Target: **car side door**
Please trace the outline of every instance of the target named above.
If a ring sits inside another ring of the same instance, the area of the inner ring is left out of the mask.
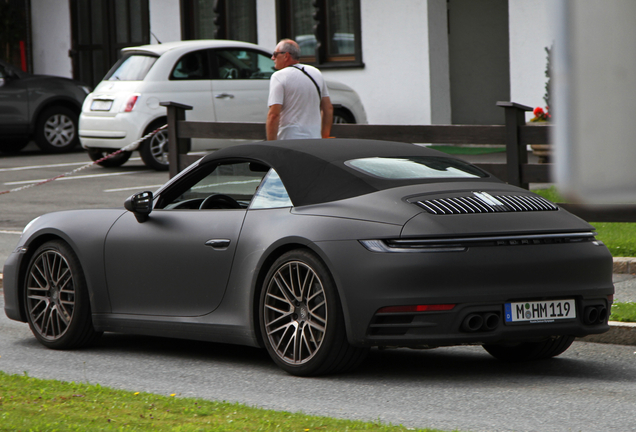
[[[268,108],[267,103],[269,92],[269,79],[274,71],[274,63],[271,59],[269,54],[258,50],[240,49],[217,49],[211,51],[212,82],[213,100],[217,121],[226,122],[265,122]]]
[[[29,101],[28,86],[26,81],[18,76],[18,74],[10,66],[0,62],[0,134],[5,135],[27,135],[29,126]]]
[[[139,223],[132,212],[125,213],[111,228],[105,243],[105,268],[112,313],[160,316],[199,316],[212,312],[220,304],[225,292],[242,226],[250,200],[265,174],[262,170],[249,170],[249,163],[232,162],[225,164],[207,166],[193,172],[163,192],[158,198],[156,207],[145,222]]]
[[[187,112],[187,119],[193,121],[215,121],[214,107],[211,95],[212,89],[211,72],[209,62],[208,50],[198,50],[183,54],[172,66],[167,81],[152,83],[161,101],[169,100],[192,106],[192,110]]]

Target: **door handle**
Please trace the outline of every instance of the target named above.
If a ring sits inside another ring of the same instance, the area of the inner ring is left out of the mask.
[[[230,99],[234,98],[234,95],[226,93],[216,94],[215,97],[217,99]]]
[[[231,241],[228,239],[213,239],[206,241],[205,245],[213,248],[219,250],[223,249],[227,249],[229,246]]]

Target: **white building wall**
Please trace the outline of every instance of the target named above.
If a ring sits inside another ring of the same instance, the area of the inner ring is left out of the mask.
[[[366,67],[358,69],[323,69],[323,73],[326,78],[342,82],[353,88],[360,96],[370,124],[393,124],[402,125],[431,123],[429,57],[427,1],[417,0],[400,0],[399,2],[382,0],[362,0],[361,6],[362,59]]]
[[[159,40],[162,43],[181,40],[181,30],[180,7],[179,2],[174,0],[149,0],[150,29],[151,33],[150,38],[150,44],[156,44]]]
[[[545,93],[547,56],[544,48],[553,46],[556,32],[551,24],[551,16],[552,8],[548,0],[509,0],[510,65],[511,95],[512,101],[532,107],[546,107],[543,98]],[[525,118],[529,119],[534,115],[527,113]]]
[[[450,78],[449,40],[448,35],[448,11],[447,0],[428,0],[428,21],[430,84],[430,94],[431,124],[452,124],[451,105]]]
[[[277,36],[276,25],[277,21],[276,16],[276,0],[258,0],[257,3],[257,43],[260,45],[273,51],[277,44]]]
[[[69,2],[62,0],[31,0],[32,43],[33,65],[33,72],[37,74],[43,74],[72,77],[72,61],[68,54],[71,47],[71,19]]]

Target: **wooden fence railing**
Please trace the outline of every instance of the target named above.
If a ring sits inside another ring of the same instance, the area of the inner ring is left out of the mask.
[[[505,125],[415,125],[411,126],[334,124],[332,128],[332,135],[341,138],[373,139],[406,142],[446,144],[498,144],[506,146],[506,163],[476,163],[476,165],[508,183],[528,189],[530,183],[551,183],[550,174],[551,164],[528,164],[527,144],[548,144],[551,126],[540,127],[527,125],[525,121],[525,112],[533,109],[513,102],[500,102],[496,104],[505,110]],[[265,140],[265,123],[194,122],[185,120],[185,112],[193,107],[173,102],[162,102],[161,106],[167,106],[169,149],[170,176],[173,176],[198,158],[187,154],[191,138]],[[562,207],[588,221],[601,222],[636,222],[636,205],[610,206],[585,206],[576,204],[558,203]]]

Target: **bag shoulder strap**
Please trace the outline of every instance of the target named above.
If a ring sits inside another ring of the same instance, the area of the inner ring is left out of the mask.
[[[307,72],[306,72],[304,68],[295,67],[294,65],[290,66],[304,73],[312,82],[316,88],[317,91],[319,96],[319,101],[321,101],[322,97],[320,89],[318,85],[312,76]]]

